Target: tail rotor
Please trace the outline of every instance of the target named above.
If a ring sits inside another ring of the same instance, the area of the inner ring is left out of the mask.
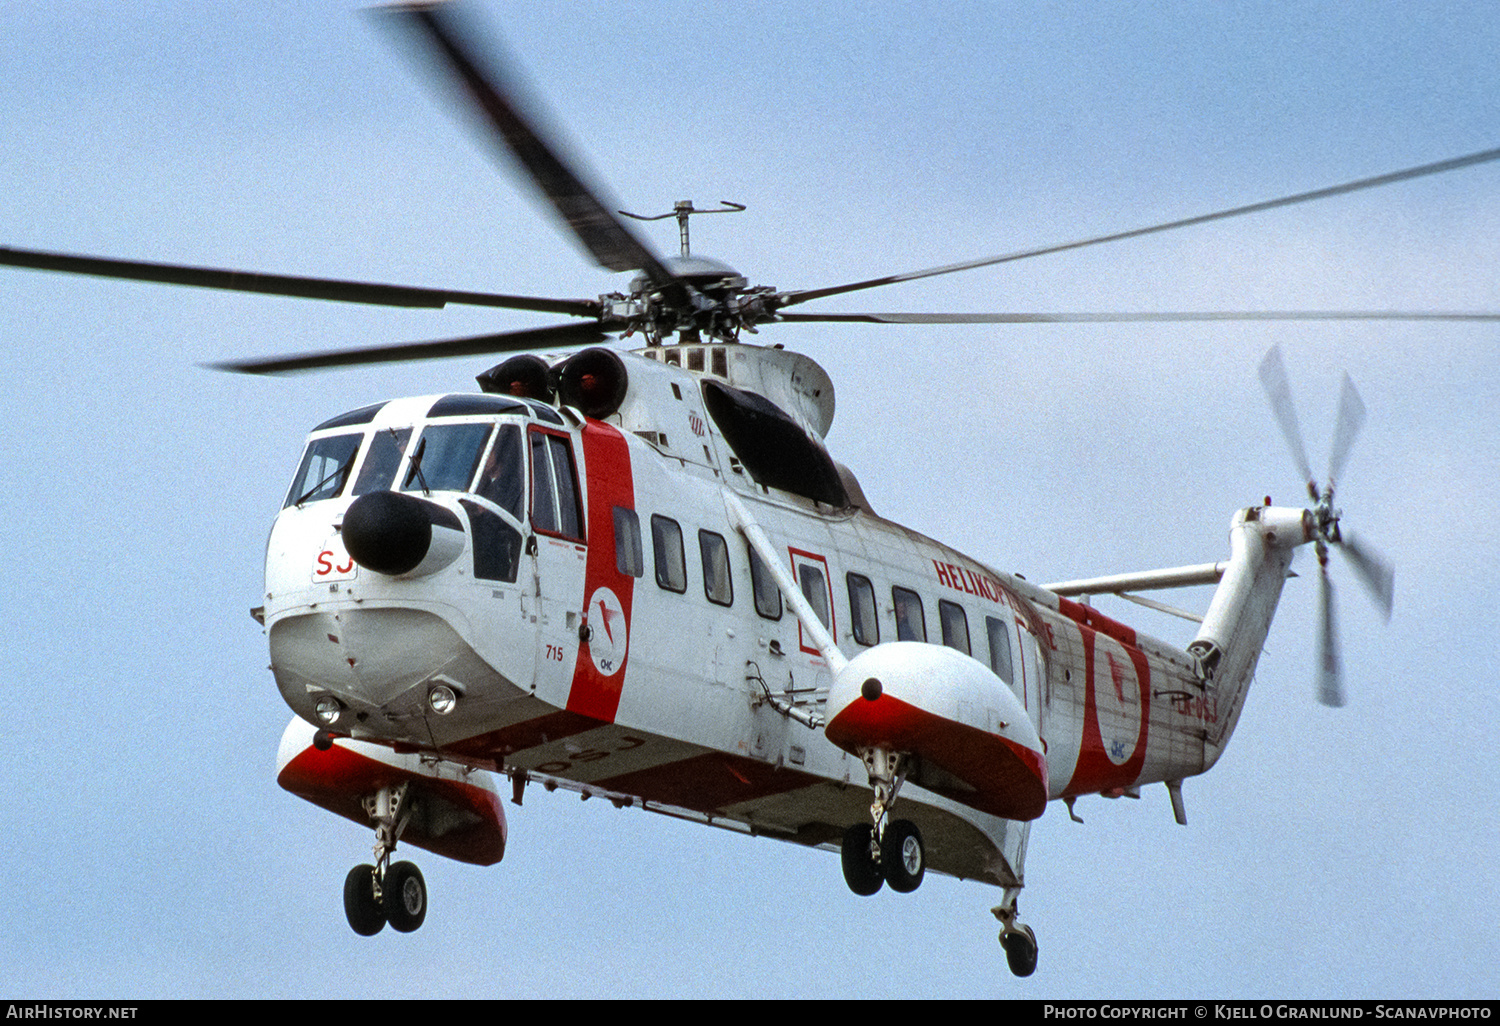
[[[1328,568],[1330,548],[1336,547],[1344,554],[1385,619],[1389,620],[1393,606],[1395,572],[1387,561],[1367,546],[1359,544],[1341,529],[1342,512],[1333,505],[1336,480],[1341,476],[1367,412],[1349,376],[1344,374],[1328,475],[1322,485],[1314,478],[1307,458],[1284,364],[1278,347],[1273,347],[1261,364],[1259,374],[1280,427],[1307,488],[1317,536],[1313,539],[1320,572],[1320,607],[1318,693],[1321,703],[1336,708],[1344,704],[1334,591]]]

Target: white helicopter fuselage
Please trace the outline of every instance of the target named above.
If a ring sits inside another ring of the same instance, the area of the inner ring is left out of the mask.
[[[957,673],[999,682],[956,697],[915,699],[929,722],[957,730],[928,743],[901,792],[901,812],[924,836],[928,869],[1013,889],[1021,886],[1028,823],[1043,805],[1018,806],[976,777],[955,781],[941,750],[1006,735],[1022,757],[1035,748],[1044,800],[1097,792],[1117,796],[1154,781],[1176,783],[1211,766],[1231,730],[1260,641],[1236,680],[1207,681],[1196,655],[1141,635],[1081,604],[992,568],[872,512],[849,473],[818,454],[833,402],[815,379],[777,397],[799,411],[807,453],[746,455],[732,447],[704,395],[727,395],[728,377],[664,364],[660,352],[629,358],[629,397],[602,421],[567,407],[496,395],[431,396],[393,401],[332,420],[312,433],[302,468],[269,537],[264,614],[277,686],[300,719],[346,744],[403,755],[411,768],[443,762],[510,774],[518,801],[526,780],[807,845],[837,848],[844,831],[870,814],[871,788],[861,744],[835,745],[821,728],[849,702],[831,695],[849,656],[878,651],[891,694],[901,694],[906,668],[941,644],[968,657]],[[425,509],[431,538],[410,567],[359,565],[346,515],[362,494]],[[839,502],[764,485],[746,464],[781,459],[818,465],[793,486],[803,493],[840,492]],[[1285,565],[1243,583],[1243,595],[1278,591]],[[283,749],[282,772],[312,734],[296,722]],[[772,362],[805,359],[766,350]]]

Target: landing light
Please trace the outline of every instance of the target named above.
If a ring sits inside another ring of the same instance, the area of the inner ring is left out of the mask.
[[[455,709],[457,701],[457,696],[453,689],[446,685],[439,684],[430,689],[428,696],[428,703],[433,712],[439,715],[447,715]]]
[[[327,725],[331,725],[335,723],[341,714],[343,707],[337,700],[331,696],[325,695],[317,700],[314,711],[319,721]]]

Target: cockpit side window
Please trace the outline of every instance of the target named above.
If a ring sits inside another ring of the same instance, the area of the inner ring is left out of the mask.
[[[456,424],[429,424],[423,430],[413,454],[409,469],[402,484],[402,490],[467,491],[472,480],[492,427],[483,423],[460,423]]]
[[[335,497],[341,493],[348,481],[362,438],[361,434],[355,433],[318,438],[310,442],[284,503],[283,508],[308,502]]]
[[[411,435],[411,428],[392,429],[388,428],[375,433],[354,487],[352,495],[358,496],[370,492],[390,489]]]
[[[532,471],[532,525],[538,531],[579,541],[583,540],[581,507],[571,444],[567,436],[534,427],[530,436]]]
[[[510,513],[519,521],[523,519],[524,467],[519,427],[513,424],[500,426],[474,491]]]

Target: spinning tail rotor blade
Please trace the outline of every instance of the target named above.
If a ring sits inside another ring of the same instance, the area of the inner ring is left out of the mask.
[[[1329,547],[1338,547],[1347,558],[1384,617],[1389,620],[1393,606],[1394,570],[1384,558],[1357,542],[1340,528],[1341,511],[1334,507],[1335,479],[1341,475],[1367,412],[1348,374],[1344,375],[1332,449],[1329,478],[1322,486],[1311,476],[1290,391],[1289,381],[1278,346],[1272,348],[1261,364],[1259,374],[1279,423],[1306,482],[1313,503],[1304,520],[1316,533],[1307,540],[1313,541],[1319,565],[1319,663],[1317,671],[1319,701],[1335,708],[1344,704],[1333,584],[1328,571]]]
[[[1306,454],[1291,393],[1289,382],[1279,348],[1273,347],[1260,365],[1259,376],[1268,396],[1277,421],[1292,451],[1294,459],[1312,498],[1317,501],[1319,495]]]
[[[1389,621],[1393,609],[1394,589],[1394,569],[1385,559],[1367,547],[1356,542],[1352,536],[1345,534],[1339,544],[1339,548],[1348,559],[1385,619]]]
[[[1337,709],[1345,704],[1338,647],[1334,593],[1325,564],[1320,575],[1320,613],[1318,691],[1320,703]]]
[[[1343,383],[1330,461],[1329,480],[1330,487],[1341,477],[1344,465],[1365,417],[1365,407],[1349,376],[1345,372]]]

